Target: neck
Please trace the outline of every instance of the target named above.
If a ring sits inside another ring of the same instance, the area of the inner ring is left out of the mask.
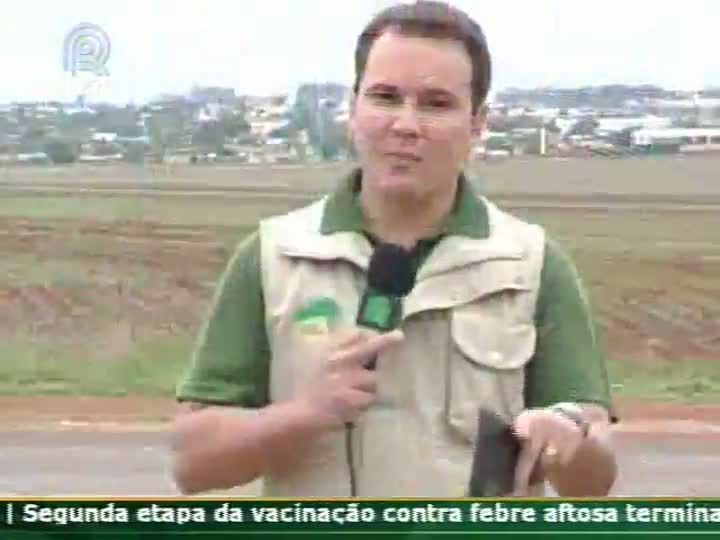
[[[364,182],[360,195],[360,200],[362,205],[365,225],[371,233],[382,241],[394,243],[411,249],[420,239],[432,236],[438,232],[450,215],[456,196],[457,184],[453,185],[452,189],[439,193],[432,193],[421,197],[409,198],[405,196],[391,197],[375,191],[370,188],[372,182]]]

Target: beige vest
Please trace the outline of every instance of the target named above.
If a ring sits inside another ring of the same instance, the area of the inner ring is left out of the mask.
[[[534,316],[544,250],[544,232],[540,227],[521,222],[485,200],[489,212],[490,234],[485,240],[450,235],[441,241],[418,272],[416,286],[405,300],[402,327],[406,340],[396,349],[378,359],[379,385],[377,403],[357,422],[353,438],[358,497],[464,497],[469,481],[479,408],[485,406],[509,421],[524,409],[524,367],[534,353],[536,334]],[[312,377],[314,363],[320,362],[325,338],[303,334],[293,320],[294,313],[311,298],[330,296],[341,306],[342,325],[353,326],[364,286],[371,246],[361,234],[346,232],[324,235],[319,232],[325,199],[301,209],[260,223],[262,272],[268,334],[272,352],[270,392],[272,401],[292,399],[298,387]],[[350,495],[345,433],[339,430],[312,441],[308,458],[290,473],[264,478],[264,496],[333,497]],[[542,494],[541,485],[533,493]]]

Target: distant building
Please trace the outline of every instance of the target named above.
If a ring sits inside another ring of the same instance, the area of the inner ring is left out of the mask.
[[[650,115],[644,116],[623,116],[605,117],[599,116],[594,119],[597,123],[596,132],[601,135],[617,132],[630,128],[653,129],[662,129],[671,127],[673,122],[670,117],[666,117]]]
[[[697,125],[710,127],[715,126],[720,126],[720,98],[705,98],[697,96],[691,99],[659,100],[654,100],[648,103],[649,107],[658,114],[672,118],[676,120],[693,119],[697,122]]]
[[[97,132],[92,134],[91,140],[95,142],[116,142],[118,138],[117,133],[109,132]]]
[[[669,129],[652,129],[638,130],[632,133],[632,146],[648,150],[659,149],[670,149],[675,151],[688,153],[695,152],[720,151],[720,128],[673,128]]]
[[[194,87],[190,93],[190,100],[201,103],[215,103],[234,104],[236,100],[235,90],[233,88],[213,87]]]

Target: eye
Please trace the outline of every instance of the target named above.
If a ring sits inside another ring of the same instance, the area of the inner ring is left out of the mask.
[[[397,93],[389,91],[376,91],[368,93],[369,97],[374,100],[384,104],[395,104],[400,103],[401,99]]]
[[[426,108],[433,109],[445,109],[450,108],[453,104],[451,100],[446,97],[437,96],[435,97],[429,97],[422,102],[422,106]]]
[[[429,105],[434,108],[445,108],[449,106],[450,106],[450,102],[448,100],[442,99],[435,99],[430,101]]]

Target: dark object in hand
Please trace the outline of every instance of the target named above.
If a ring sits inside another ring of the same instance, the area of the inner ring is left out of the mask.
[[[468,497],[491,497],[510,496],[514,490],[514,483],[515,469],[521,447],[519,440],[513,433],[510,425],[496,414],[484,409],[479,413],[477,439],[472,464],[468,493]]]

